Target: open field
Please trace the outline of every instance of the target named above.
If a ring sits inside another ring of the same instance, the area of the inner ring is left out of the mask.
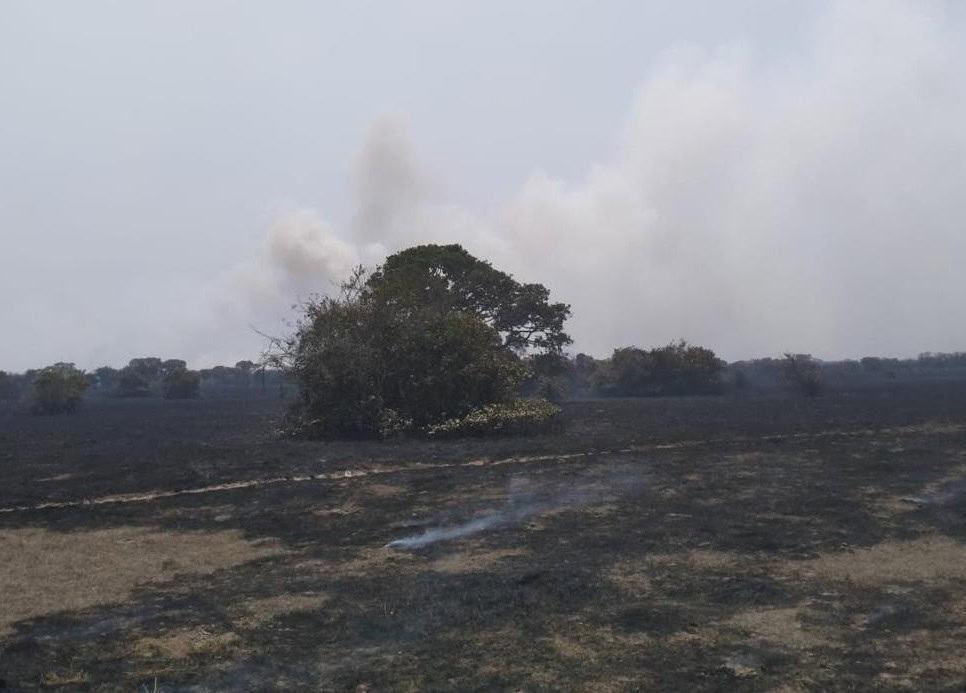
[[[966,382],[886,386],[810,400],[775,396],[596,401],[567,404],[568,429],[563,434],[514,440],[331,444],[275,440],[272,429],[283,405],[276,401],[92,402],[72,417],[37,417],[0,413],[0,678],[10,690],[474,690],[963,690],[966,675]]]

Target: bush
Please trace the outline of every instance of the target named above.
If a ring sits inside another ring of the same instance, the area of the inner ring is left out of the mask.
[[[725,364],[709,349],[680,342],[647,351],[634,347],[616,349],[610,359],[595,370],[593,376],[596,387],[601,395],[632,396],[649,396],[707,394],[719,394],[723,388],[721,375]]]
[[[162,381],[163,389],[163,395],[165,399],[193,399],[199,397],[200,380],[200,376],[198,372],[189,370],[185,368],[179,368],[166,373]]]
[[[322,299],[310,308],[310,320],[300,330],[291,371],[300,385],[299,396],[284,425],[294,435],[318,438],[387,438],[453,417],[463,416],[484,403],[507,401],[515,395],[526,369],[501,343],[497,332],[473,316],[463,313],[411,312],[402,320],[352,296],[338,299]]]
[[[77,369],[72,363],[58,363],[38,371],[34,376],[32,382],[30,408],[33,413],[42,414],[68,413],[76,410],[88,385],[84,371]]]
[[[530,435],[549,432],[559,429],[561,408],[545,400],[516,400],[512,402],[486,405],[462,417],[450,419],[441,423],[428,426],[424,431],[429,438],[448,438],[511,435]]]
[[[787,382],[794,386],[802,394],[810,397],[817,396],[824,388],[821,364],[809,354],[794,354],[786,353],[782,362],[783,374]]]
[[[570,339],[561,329],[570,307],[549,302],[549,292],[539,284],[521,284],[457,246],[418,246],[392,256],[370,276],[361,267],[344,283],[340,297],[322,297],[309,302],[293,336],[276,344],[268,362],[283,368],[299,388],[298,396],[282,427],[294,435],[319,438],[384,438],[417,431],[452,420],[460,420],[487,405],[512,402],[529,370],[522,358],[529,348],[545,352],[547,364]]]

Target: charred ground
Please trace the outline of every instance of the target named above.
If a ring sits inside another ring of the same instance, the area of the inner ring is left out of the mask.
[[[565,405],[568,429],[559,435],[492,441],[373,443],[317,443],[275,439],[273,432],[284,405],[277,401],[95,402],[70,417],[44,418],[0,413],[0,506],[20,509],[0,513],[0,676],[11,689],[112,689],[211,690],[279,687],[337,689],[636,689],[745,690],[960,689],[966,681],[966,519],[966,382],[885,385],[810,399],[779,396],[589,401]],[[483,532],[405,552],[385,543],[438,526],[455,526],[523,501],[535,507]],[[97,504],[29,510],[42,502],[86,500]],[[218,484],[243,481],[250,485],[218,490]]]

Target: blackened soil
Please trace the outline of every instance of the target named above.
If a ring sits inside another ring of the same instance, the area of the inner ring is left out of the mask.
[[[568,429],[560,435],[495,441],[368,443],[320,443],[277,440],[272,432],[283,406],[272,401],[94,402],[70,418],[0,414],[0,507],[128,493],[200,488],[231,481],[303,476],[343,470],[383,472],[339,479],[309,479],[125,503],[0,513],[0,535],[26,541],[38,530],[69,532],[80,543],[100,529],[143,528],[175,534],[236,532],[254,546],[270,542],[278,552],[203,574],[187,566],[167,578],[134,583],[126,596],[80,609],[54,609],[0,628],[0,677],[11,690],[322,690],[962,690],[966,683],[966,529],[961,487],[966,475],[966,384],[930,383],[805,398],[695,398],[578,402],[567,406]],[[434,528],[455,528],[496,514],[503,518],[486,529],[409,551],[386,548],[387,542]],[[27,589],[45,590],[44,570],[57,570],[55,556]]]

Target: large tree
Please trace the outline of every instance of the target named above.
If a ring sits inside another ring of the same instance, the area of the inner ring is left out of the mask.
[[[523,285],[457,246],[422,246],[397,253],[369,276],[361,268],[345,283],[341,295],[310,301],[294,335],[283,343],[274,361],[285,367],[299,385],[299,394],[290,418],[291,429],[316,437],[383,436],[401,431],[423,430],[436,423],[463,416],[486,405],[513,400],[527,371],[519,355],[528,349],[554,353],[570,340],[561,328],[570,308],[563,304],[549,304],[547,289],[537,284]]]

